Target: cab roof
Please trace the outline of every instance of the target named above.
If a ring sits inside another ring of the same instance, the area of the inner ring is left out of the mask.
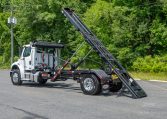
[[[64,45],[52,42],[39,41],[37,42],[33,42],[32,45],[34,47],[47,48],[64,48]]]

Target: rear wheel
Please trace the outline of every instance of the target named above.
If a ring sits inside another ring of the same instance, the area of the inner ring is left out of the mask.
[[[98,79],[95,75],[91,74],[86,74],[88,75],[84,75],[83,78],[82,78],[80,83],[81,89],[82,90],[84,94],[91,95],[95,95],[100,93],[101,91],[101,87],[100,83]]]
[[[119,79],[115,79],[115,81],[113,81],[110,85],[110,91],[113,92],[118,92],[122,87],[122,83]]]
[[[39,75],[38,78],[38,83],[42,85],[46,84],[47,80],[48,79],[43,79],[41,75]]]
[[[20,72],[18,69],[14,69],[11,76],[11,80],[14,86],[15,85],[21,85],[22,84]]]

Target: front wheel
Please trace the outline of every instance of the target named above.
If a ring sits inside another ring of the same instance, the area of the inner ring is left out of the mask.
[[[13,85],[21,85],[22,84],[20,72],[19,70],[13,70],[11,77],[11,82],[12,80]]]
[[[95,95],[100,93],[101,91],[101,87],[100,83],[98,79],[95,75],[91,74],[86,74],[88,75],[83,76],[83,78],[82,78],[80,83],[81,89],[82,90],[84,94],[91,95]]]

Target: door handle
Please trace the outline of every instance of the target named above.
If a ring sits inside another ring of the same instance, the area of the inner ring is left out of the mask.
[[[29,65],[31,65],[31,61],[29,61]]]

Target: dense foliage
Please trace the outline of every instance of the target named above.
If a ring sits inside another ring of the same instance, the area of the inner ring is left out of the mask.
[[[108,49],[114,56],[118,58],[121,63],[127,68],[139,71],[144,71],[161,72],[159,71],[167,72],[167,68],[164,68],[167,51],[167,0],[71,0],[27,0],[29,1],[23,0],[1,0],[0,3],[0,67],[5,63],[9,64],[10,56],[10,27],[7,23],[7,19],[10,15],[10,6],[13,5],[14,7],[15,16],[18,20],[18,24],[14,27],[15,37],[15,55],[18,55],[18,47],[35,40],[42,40],[58,42],[60,40],[66,46],[63,52],[63,57],[66,58],[70,56],[72,51],[82,42],[82,37],[66,19],[61,12],[62,7],[69,7],[75,10],[88,26],[102,41]],[[80,56],[85,55],[89,48],[88,46],[84,46],[84,48],[79,52]],[[92,54],[89,59],[100,61],[98,57],[94,54]],[[86,65],[92,65],[91,61],[87,60]],[[97,67],[94,64],[93,67]]]
[[[147,56],[143,58],[139,57],[141,58],[137,58],[137,60],[133,62],[133,65],[132,66],[133,70],[141,72],[157,72],[155,73],[163,72],[167,72],[167,55],[161,57],[157,56],[151,57],[152,56]]]

